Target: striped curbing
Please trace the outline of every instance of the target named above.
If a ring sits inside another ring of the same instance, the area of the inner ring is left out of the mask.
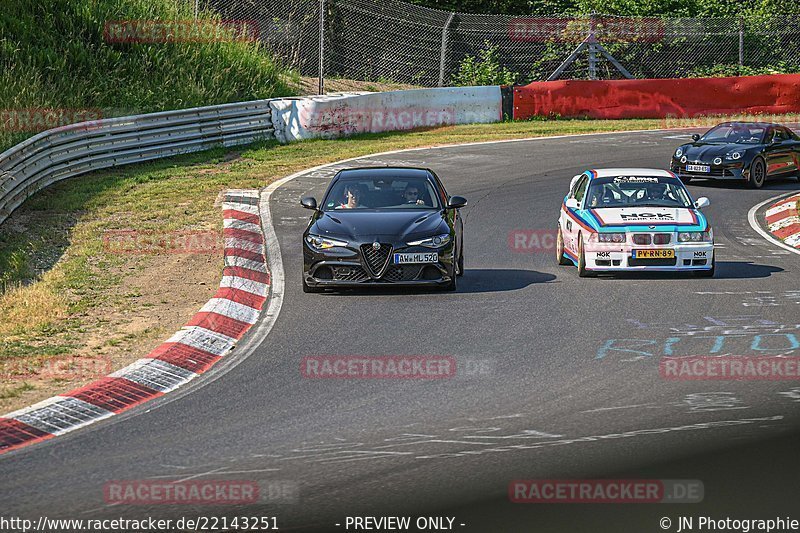
[[[765,213],[766,222],[771,233],[779,240],[790,246],[800,249],[800,213],[797,211],[800,206],[800,193],[773,204]]]
[[[222,279],[218,291],[183,328],[142,359],[103,378],[74,390],[0,417],[0,454],[63,434],[123,412],[147,401],[171,392],[202,374],[230,352],[246,332],[256,323],[269,295],[270,277],[265,255],[265,245],[259,210],[259,190],[229,190],[224,195],[223,206],[224,266]]]

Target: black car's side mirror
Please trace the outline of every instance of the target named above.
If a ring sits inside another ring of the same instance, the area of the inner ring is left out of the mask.
[[[307,209],[318,210],[317,200],[313,197],[303,197],[300,201],[301,206]]]
[[[447,209],[456,209],[461,208],[467,205],[467,200],[460,196],[451,196],[448,201],[447,205]]]
[[[696,134],[692,134],[691,137],[693,141],[698,141],[700,138],[701,137],[700,134],[694,133]]]

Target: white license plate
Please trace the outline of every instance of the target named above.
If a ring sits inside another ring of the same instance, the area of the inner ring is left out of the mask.
[[[694,172],[709,173],[711,169],[710,170],[710,166],[704,165],[694,165],[688,164],[690,165],[686,165],[686,170],[689,172]]]
[[[438,262],[438,252],[432,252],[430,253],[394,253],[394,264],[423,263],[434,263]]]

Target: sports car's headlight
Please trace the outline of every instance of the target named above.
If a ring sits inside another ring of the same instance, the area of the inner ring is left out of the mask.
[[[624,243],[626,240],[626,233],[598,233],[598,242],[609,243]]]
[[[683,151],[682,148],[678,148],[675,153],[675,157],[678,158],[679,158],[683,155]]]
[[[309,234],[306,238],[306,242],[313,248],[318,251],[324,250],[336,247],[340,247],[347,246],[348,242],[322,237],[317,235]]]
[[[414,241],[406,243],[410,246],[422,246],[432,248],[438,248],[443,246],[449,243],[451,239],[450,234],[442,234],[420,240]]]
[[[679,233],[678,238],[679,242],[711,242],[713,238],[711,230],[703,232],[683,232]]]
[[[742,157],[743,153],[744,152],[738,151],[734,151],[725,155],[725,159],[728,160],[738,160]]]

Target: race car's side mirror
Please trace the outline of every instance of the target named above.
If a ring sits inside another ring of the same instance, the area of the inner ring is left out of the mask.
[[[693,141],[698,141],[700,138],[700,134],[695,133],[694,135],[693,133],[691,137]]]
[[[578,209],[579,205],[579,203],[577,199],[573,198],[568,198],[565,202],[566,207],[573,209]]]
[[[447,209],[456,209],[461,208],[467,205],[467,200],[460,196],[451,196],[447,204]]]
[[[318,210],[317,200],[313,197],[303,197],[300,201],[301,206],[307,209]]]
[[[571,191],[573,190],[575,185],[582,175],[576,175],[571,179],[569,190]]]
[[[701,209],[706,207],[710,205],[710,200],[706,197],[701,197],[696,200],[694,205],[697,209]]]

